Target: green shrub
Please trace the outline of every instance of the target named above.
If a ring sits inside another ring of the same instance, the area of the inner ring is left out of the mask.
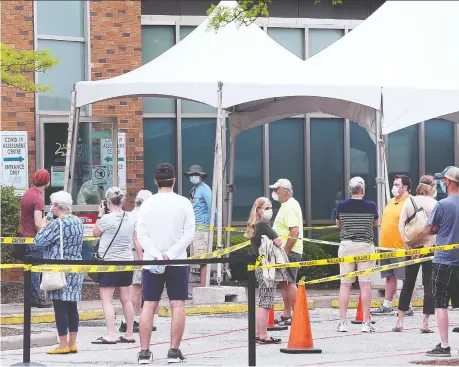
[[[322,266],[300,267],[298,273],[298,280],[305,276],[305,281],[313,280],[322,278],[327,277],[333,275],[333,265],[325,265],[327,266]],[[321,246],[315,243],[305,242],[304,244],[302,261],[306,261],[324,259],[331,258]]]
[[[320,245],[324,250],[331,258],[335,258],[338,257],[338,246],[332,245],[328,245],[322,244],[324,245]],[[328,234],[319,238],[320,240],[325,241],[339,243],[340,241],[340,234],[341,233],[338,232],[334,233]],[[339,272],[339,268],[338,266],[338,270]]]
[[[20,202],[21,198],[14,191],[14,187],[10,186],[1,187],[1,237],[17,237],[19,233],[20,213]],[[1,245],[1,263],[16,263],[17,261],[10,254],[11,245]]]

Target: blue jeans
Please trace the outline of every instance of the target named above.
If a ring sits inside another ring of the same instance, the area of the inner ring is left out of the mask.
[[[41,273],[37,272],[32,272],[31,275],[31,297],[34,298],[39,298],[40,292],[40,285]],[[30,256],[35,259],[43,259],[43,246],[29,245]]]

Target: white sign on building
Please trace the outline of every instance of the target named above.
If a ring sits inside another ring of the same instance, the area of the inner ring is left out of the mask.
[[[15,132],[11,131],[0,131],[1,149],[1,159],[2,165],[0,181],[2,186],[14,186],[17,193],[22,195],[28,188],[28,152],[27,143],[28,139],[26,131],[19,131]]]
[[[125,190],[126,188],[126,150],[125,133],[119,133],[118,136],[118,187]],[[112,171],[112,140],[107,138],[102,140],[101,153],[101,160],[103,165],[107,165],[108,169],[108,183],[112,183],[113,172]]]

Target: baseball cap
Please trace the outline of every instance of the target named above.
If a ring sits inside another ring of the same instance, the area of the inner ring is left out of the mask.
[[[441,173],[435,173],[434,176],[436,179],[440,179],[447,178],[456,182],[459,183],[459,168],[454,166],[448,166],[448,167],[444,169]]]
[[[168,180],[175,178],[175,170],[173,166],[171,164],[167,163],[161,163],[156,166],[155,173],[155,179],[159,181],[163,181]]]
[[[278,179],[277,182],[270,186],[271,189],[284,188],[291,190],[292,190],[292,186],[291,182],[287,179]]]
[[[33,176],[33,182],[35,186],[43,186],[49,183],[50,180],[50,176],[49,172],[45,169],[40,169],[36,171]]]

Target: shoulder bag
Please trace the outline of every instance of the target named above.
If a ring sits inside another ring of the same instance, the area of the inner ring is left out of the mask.
[[[118,228],[115,234],[102,257],[100,257],[99,252],[100,238],[94,247],[93,252],[93,260],[102,261],[105,257],[110,248],[114,241],[120,229],[123,222],[125,216],[125,212],[123,212],[123,216],[121,220]],[[97,273],[88,273],[88,275],[95,283],[99,283],[99,273],[95,272]]]
[[[412,248],[419,244],[423,240],[425,236],[423,232],[426,228],[428,219],[424,209],[417,206],[415,201],[412,196],[410,199],[414,209],[414,213],[405,221],[405,226],[403,235],[403,239],[407,247]]]
[[[40,289],[46,291],[44,292],[60,290],[67,287],[66,275],[62,272],[43,272],[42,275],[42,279]],[[62,221],[60,217],[59,219],[60,243],[60,259],[63,260],[63,236]]]

